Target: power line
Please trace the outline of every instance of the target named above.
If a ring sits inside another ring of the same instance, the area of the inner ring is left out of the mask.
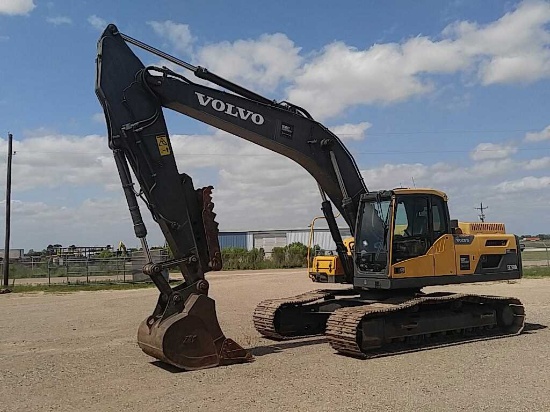
[[[364,135],[368,137],[372,136],[405,135],[426,134],[458,134],[489,133],[493,134],[500,133],[540,133],[542,130],[532,129],[511,129],[507,130],[454,130],[414,131],[392,132],[370,132],[366,131],[363,133],[352,133],[348,134],[340,133],[336,136],[355,136]]]
[[[343,136],[349,137],[356,136],[363,136],[367,137],[374,136],[401,136],[433,134],[443,135],[448,134],[466,134],[489,133],[493,134],[506,133],[542,133],[546,130],[534,129],[497,129],[493,130],[489,129],[482,130],[484,129],[477,130],[473,129],[467,130],[454,130],[449,129],[445,130],[426,130],[408,131],[380,132],[366,131],[359,133],[337,133],[336,135],[340,137]],[[171,136],[181,136],[181,134],[175,133]],[[327,128],[332,131],[331,127]],[[191,134],[194,135],[201,135],[199,134]],[[185,136],[192,136],[190,135],[182,135]]]
[[[475,151],[476,153],[483,152],[498,152],[503,149],[486,149],[474,150],[476,149],[462,150],[457,149],[451,150],[435,150],[419,150],[403,151],[399,150],[375,151],[360,151],[362,152],[350,151],[354,155],[371,155],[394,154],[416,154],[439,153],[471,153]],[[88,152],[66,151],[39,151],[29,150],[29,151],[18,149],[17,154],[63,154],[61,155],[73,154],[96,155],[111,156],[112,152]],[[259,157],[270,156],[270,153],[262,154],[248,154],[226,153],[179,153],[175,156],[216,156],[255,157]],[[535,151],[541,151],[550,150],[550,145],[549,147],[527,148],[516,148],[514,152]]]

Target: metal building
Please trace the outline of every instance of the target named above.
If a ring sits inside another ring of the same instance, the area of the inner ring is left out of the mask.
[[[264,231],[252,232],[253,243],[251,248],[263,249],[265,253],[269,256],[275,247],[285,247],[288,243],[286,233],[286,231],[282,230],[274,230],[270,231]]]
[[[286,230],[272,230],[258,231],[236,232],[220,232],[219,235],[220,246],[222,249],[230,247],[241,247],[250,250],[254,248],[263,249],[266,255],[270,255],[274,247],[282,247],[295,242],[299,242],[307,246],[310,234],[310,229],[290,229]],[[328,229],[325,228],[315,229],[314,236],[313,245],[317,245],[324,250],[335,250],[335,245]],[[349,229],[339,229],[343,238],[351,236]]]
[[[249,249],[247,239],[247,232],[220,232],[218,237],[220,246],[221,249],[228,248],[240,248]]]
[[[10,249],[9,252],[9,259],[22,259],[24,255],[24,249]],[[0,259],[4,260],[4,249],[0,249]]]

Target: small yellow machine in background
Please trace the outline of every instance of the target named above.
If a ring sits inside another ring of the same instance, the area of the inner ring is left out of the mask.
[[[311,251],[313,251],[314,245],[314,238],[315,234],[314,230],[315,222],[319,219],[324,219],[324,216],[317,216],[312,221],[310,225],[310,233],[308,243],[308,254],[307,258],[308,266],[308,275],[314,282],[329,283],[343,283],[345,273],[344,268],[338,255],[335,251],[332,250],[328,251],[324,250],[314,255],[313,260],[311,260]],[[355,241],[353,237],[350,237],[343,240],[345,246],[347,251],[347,255],[351,257],[353,253]],[[341,215],[337,215],[336,218],[340,216]]]
[[[314,256],[311,267],[308,267],[308,273],[313,282],[330,283],[342,283],[344,280],[344,269],[338,256],[334,251],[327,252]],[[353,237],[350,237],[343,240],[344,244],[346,247],[348,256],[352,256],[355,242]]]

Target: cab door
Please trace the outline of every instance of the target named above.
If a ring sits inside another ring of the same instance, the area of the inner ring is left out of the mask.
[[[431,254],[434,261],[434,276],[456,275],[456,251],[453,237],[450,233],[448,210],[444,200],[437,196],[431,196],[431,216],[430,220],[431,226],[430,230],[433,237],[433,243],[430,249]]]
[[[408,194],[396,197],[392,247],[392,264],[391,277],[396,278],[414,278],[419,277],[434,276],[434,259],[430,252],[430,248],[432,236],[430,231],[429,214],[430,201],[428,196],[424,194]]]

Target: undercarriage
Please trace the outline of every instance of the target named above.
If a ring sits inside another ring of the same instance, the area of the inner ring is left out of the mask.
[[[288,298],[267,300],[260,303],[255,310],[253,319],[256,329],[265,337],[277,340],[283,340],[324,334],[330,344],[338,353],[359,358],[366,358],[385,354],[402,352],[421,347],[431,347],[452,343],[519,334],[524,326],[525,310],[517,298],[439,292],[426,294],[418,290],[390,291],[377,291],[350,289],[337,290],[316,290]]]

